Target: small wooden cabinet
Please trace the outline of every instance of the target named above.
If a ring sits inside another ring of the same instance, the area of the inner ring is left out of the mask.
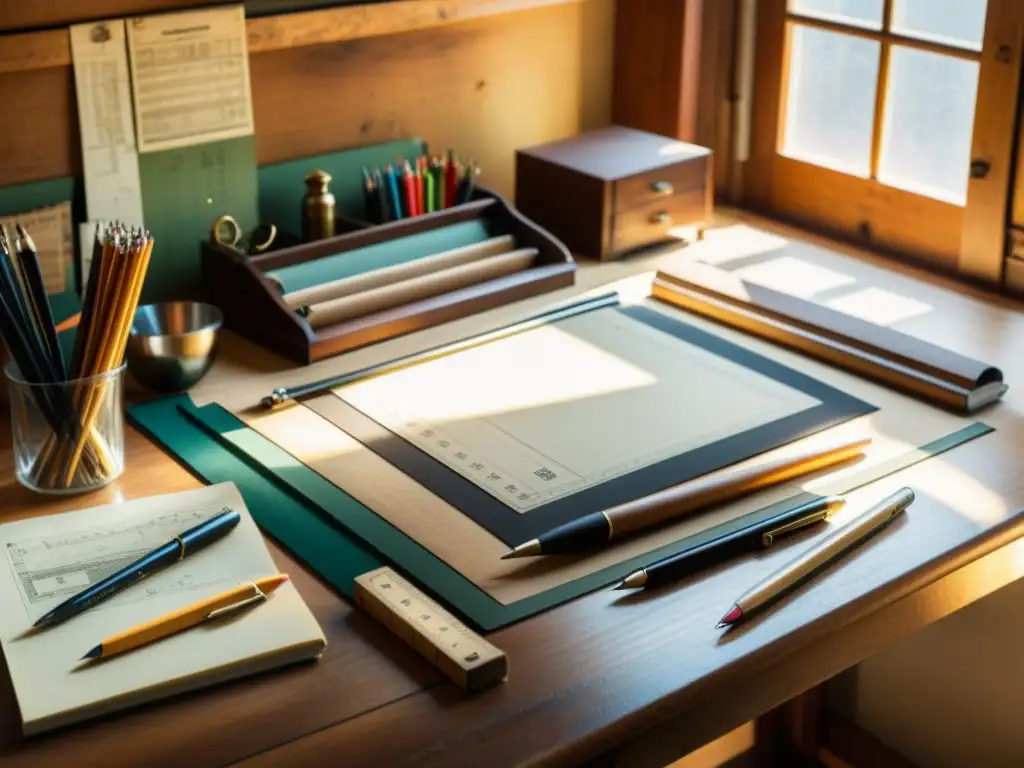
[[[561,141],[516,151],[516,207],[566,244],[576,254],[607,261],[637,249],[675,238],[676,228],[700,227],[711,219],[713,201],[712,150],[630,128],[615,126]]]

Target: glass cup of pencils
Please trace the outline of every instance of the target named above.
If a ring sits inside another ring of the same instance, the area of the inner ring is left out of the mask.
[[[13,237],[0,225],[0,329],[11,359],[6,368],[17,479],[25,486],[41,492],[70,493],[91,490],[110,483],[121,474],[124,464],[124,429],[123,388],[125,349],[152,251],[153,237],[143,230],[113,224],[97,234],[90,271],[71,353],[65,356],[44,288],[37,252],[29,234],[19,225]]]
[[[124,466],[124,427],[123,382],[126,365],[92,376],[64,382],[34,383],[26,380],[13,362],[6,367],[16,477],[20,483],[33,490],[46,493],[77,493],[99,488],[119,478]]]

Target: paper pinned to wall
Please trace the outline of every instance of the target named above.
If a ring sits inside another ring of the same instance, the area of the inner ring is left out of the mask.
[[[73,250],[71,205],[69,201],[27,212],[4,217],[0,217],[0,224],[13,235],[15,224],[19,224],[28,231],[36,247],[45,288],[48,295],[60,293],[73,288],[70,272],[71,255]]]
[[[118,220],[133,226],[143,226],[141,187],[133,121],[124,24],[123,20],[74,25],[69,29],[75,80],[85,182],[86,212],[89,220]]]
[[[136,128],[139,152],[146,153],[250,135],[254,133],[244,14],[242,5],[204,10],[134,18],[128,22],[128,47],[131,65]]]

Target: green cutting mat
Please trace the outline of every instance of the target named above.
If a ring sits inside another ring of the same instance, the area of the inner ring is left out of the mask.
[[[343,593],[351,597],[353,577],[387,562],[397,567],[479,630],[494,630],[613,583],[651,561],[698,545],[710,539],[818,497],[804,492],[724,524],[508,606],[500,604],[423,547],[216,404],[196,408],[186,396],[178,396],[131,408],[130,419],[207,482],[235,481],[258,525]],[[821,489],[823,495],[846,493],[992,431],[980,421],[946,437],[877,466],[870,467]]]

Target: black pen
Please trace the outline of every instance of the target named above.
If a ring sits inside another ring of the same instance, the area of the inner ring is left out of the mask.
[[[193,554],[222,538],[235,528],[240,520],[239,512],[226,509],[209,519],[177,536],[165,544],[65,601],[38,619],[33,626],[38,628],[58,624],[84,611],[103,600]]]
[[[675,581],[744,553],[769,547],[780,537],[810,525],[828,520],[846,501],[841,495],[820,498],[788,510],[761,521],[717,537],[696,547],[662,559],[629,574],[614,589],[624,589],[660,586]]]

